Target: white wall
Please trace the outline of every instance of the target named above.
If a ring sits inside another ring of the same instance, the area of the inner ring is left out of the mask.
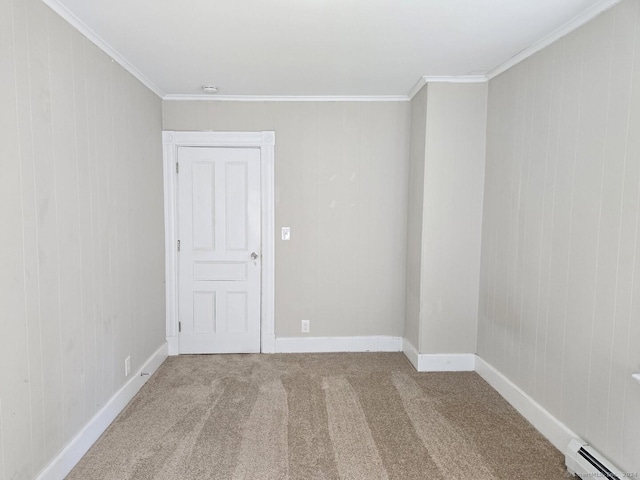
[[[483,194],[484,186],[487,84],[464,84],[436,83],[428,85],[426,151],[424,182],[421,301],[422,307],[420,353],[476,353],[476,346]]]
[[[130,354],[133,372],[164,342],[163,230],[161,128],[161,101],[38,0],[1,1],[0,6],[0,140],[2,146],[0,184],[0,423],[0,479],[33,479],[124,383],[124,358]]]
[[[402,335],[405,303],[406,222],[410,109],[408,102],[222,102],[164,101],[164,128],[168,130],[276,131],[275,175],[276,197],[276,337],[300,336],[301,319],[311,319],[311,336],[335,336]],[[291,241],[281,242],[279,233],[282,226],[291,226]]]
[[[640,387],[630,376],[640,370],[640,244],[638,240],[640,202],[640,9],[637,0],[628,0],[490,82],[488,117],[487,162],[483,229],[481,295],[478,343],[478,353],[566,425],[626,471],[640,472]]]
[[[409,175],[408,209],[406,279],[406,306],[404,332],[404,336],[419,352],[420,346],[420,319],[422,255],[423,212],[424,194],[424,177],[425,165],[427,106],[428,90],[425,85],[411,100],[410,160]]]
[[[458,84],[430,83],[422,88],[412,100],[411,161],[407,270],[407,297],[405,336],[421,354],[476,353],[476,343],[480,258],[480,246],[485,156],[486,114],[487,84]]]

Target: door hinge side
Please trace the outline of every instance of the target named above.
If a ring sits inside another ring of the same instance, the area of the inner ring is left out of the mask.
[[[181,322],[178,322],[178,328],[180,334],[181,332]]]
[[[180,163],[176,162],[176,174],[179,174],[179,164]]]
[[[181,248],[181,243],[179,239],[177,242],[177,251],[180,252]]]

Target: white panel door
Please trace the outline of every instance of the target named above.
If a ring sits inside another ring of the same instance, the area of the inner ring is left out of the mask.
[[[260,149],[253,148],[181,147],[178,150],[178,216],[180,249],[179,256],[179,353],[260,353],[260,224]]]

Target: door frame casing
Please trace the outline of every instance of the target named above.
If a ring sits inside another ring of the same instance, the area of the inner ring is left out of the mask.
[[[178,147],[203,147],[260,148],[261,210],[261,286],[260,308],[261,320],[261,353],[275,353],[275,173],[274,169],[275,151],[275,131],[247,132],[218,132],[168,131],[164,130],[163,135],[164,207],[165,225],[165,272],[166,294],[166,337],[168,345],[169,355],[179,355],[178,318],[178,252],[177,179],[176,164],[178,160]]]

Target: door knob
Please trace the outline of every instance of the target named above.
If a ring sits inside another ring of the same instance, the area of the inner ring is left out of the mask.
[[[251,257],[254,261],[255,260],[258,258],[258,254],[254,252],[252,254],[251,252]]]

